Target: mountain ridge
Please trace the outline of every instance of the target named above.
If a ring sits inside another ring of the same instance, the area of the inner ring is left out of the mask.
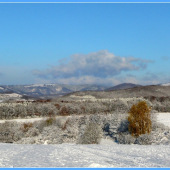
[[[105,91],[116,90],[127,89],[137,87],[142,86],[142,85],[130,83],[123,83],[118,85],[105,89]]]
[[[27,96],[37,97],[44,96],[49,96],[47,97],[54,96],[62,96],[71,93],[79,91],[110,91],[132,89],[138,87],[146,87],[138,84],[128,83],[123,83],[112,87],[105,87],[107,86],[92,84],[94,85],[87,84],[77,85],[59,84],[40,84],[22,85],[0,85],[0,94],[5,93],[16,93],[20,95]],[[163,84],[156,85],[161,87],[166,87],[170,86],[170,83],[167,83]]]

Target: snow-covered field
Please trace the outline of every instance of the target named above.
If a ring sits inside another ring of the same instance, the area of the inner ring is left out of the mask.
[[[6,144],[0,144],[0,167],[170,167],[170,145],[153,145],[149,146],[139,145],[123,145],[119,144],[113,145],[81,145],[71,144],[49,145],[28,145]]]
[[[170,113],[159,113],[157,117],[158,121],[159,122],[165,124],[165,125],[170,127]]]
[[[170,167],[170,145],[124,145],[115,143],[110,140],[103,139],[100,145],[81,145],[71,144],[49,145],[31,145],[9,144],[0,143],[0,167]],[[170,126],[170,113],[158,113],[158,121]]]

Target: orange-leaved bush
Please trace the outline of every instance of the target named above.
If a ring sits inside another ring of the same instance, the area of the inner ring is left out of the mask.
[[[138,137],[139,136],[142,134],[146,134],[147,133],[149,134],[151,131],[151,125],[152,127],[151,119],[151,115],[150,110],[151,112],[151,107],[149,107],[145,101],[140,101],[140,102],[132,106],[128,114],[129,114],[128,118],[129,124],[129,130],[132,136]]]

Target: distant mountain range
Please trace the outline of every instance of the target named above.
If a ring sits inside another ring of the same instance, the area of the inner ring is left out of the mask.
[[[35,97],[46,96],[61,96],[70,93],[78,91],[110,91],[115,90],[128,89],[136,87],[141,87],[141,85],[129,83],[124,83],[112,87],[108,87],[100,85],[90,85],[86,84],[82,85],[75,85],[57,84],[41,84],[23,85],[1,85],[0,88],[0,93],[16,93],[22,95]],[[165,83],[167,84],[161,84],[158,86],[170,86],[170,83]]]
[[[106,89],[104,90],[107,91],[114,90],[127,89],[136,87],[141,86],[141,85],[129,83],[122,83],[124,84],[120,84]]]
[[[36,97],[40,96],[44,96],[49,95],[47,96],[54,95],[62,95],[77,91],[98,91],[105,90],[107,87],[100,85],[74,85],[56,84],[33,84],[31,85],[11,85],[7,86],[7,85],[0,86],[0,93],[16,93],[22,95],[32,96]]]

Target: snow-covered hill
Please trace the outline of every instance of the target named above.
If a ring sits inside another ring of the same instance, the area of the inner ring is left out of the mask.
[[[164,83],[166,84],[161,84],[161,86],[170,86],[170,83]]]

